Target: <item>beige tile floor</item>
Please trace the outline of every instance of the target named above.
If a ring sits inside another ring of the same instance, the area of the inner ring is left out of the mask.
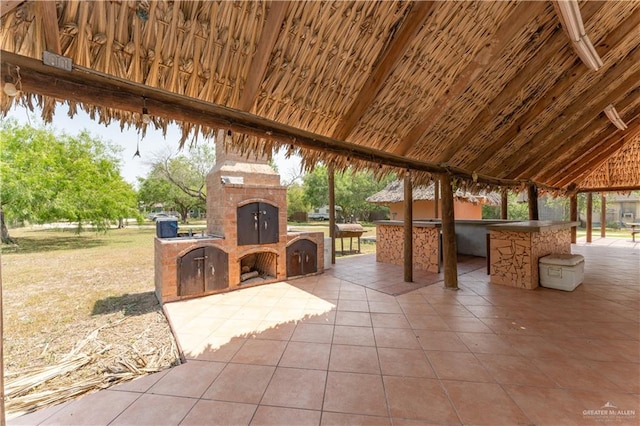
[[[418,284],[401,283],[402,267],[377,264],[373,255],[340,259],[333,269],[321,275],[165,305],[187,362],[183,365],[9,421],[9,424],[93,424],[303,425],[550,424],[640,424],[640,244],[611,245],[601,241],[597,244],[573,246],[573,252],[586,255],[585,282],[571,293],[541,288],[533,291],[490,285],[482,260],[465,259],[460,266],[460,291],[445,290],[434,276],[420,275]]]

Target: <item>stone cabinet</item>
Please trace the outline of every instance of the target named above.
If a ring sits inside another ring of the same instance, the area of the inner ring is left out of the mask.
[[[524,221],[514,223],[491,225],[488,228],[490,235],[490,252],[489,269],[491,283],[521,288],[532,289],[538,287],[539,279],[538,262],[539,258],[551,254],[571,254],[571,227],[577,226],[579,222],[533,221]]]

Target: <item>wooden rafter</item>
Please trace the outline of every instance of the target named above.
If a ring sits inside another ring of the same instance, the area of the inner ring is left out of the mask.
[[[21,4],[25,2],[25,0],[3,0],[1,1],[0,2],[0,17],[3,17],[12,11],[16,8]]]
[[[518,118],[504,134],[498,138],[471,163],[467,168],[471,170],[479,170],[500,149],[506,145],[517,136],[520,132],[538,119],[540,114],[556,102],[558,98],[579,81],[586,74],[592,72],[581,63],[577,63],[569,70],[565,73],[565,77],[560,79],[537,103],[522,116]],[[616,50],[620,44],[624,43],[630,35],[632,37],[637,37],[637,30],[640,23],[640,12],[636,12],[605,39],[604,44],[610,46],[610,50]]]
[[[410,47],[411,43],[423,26],[436,2],[419,1],[414,3],[413,7],[401,27],[378,60],[377,64],[355,98],[350,107],[333,132],[333,138],[344,140],[353,130],[357,123],[364,114],[397,64],[403,57],[406,50]]]
[[[614,142],[606,141],[598,143],[594,143],[594,147],[590,152],[576,159],[569,165],[567,165],[563,171],[567,171],[567,174],[558,173],[556,176],[564,176],[553,180],[556,184],[561,187],[577,181],[582,177],[586,176],[627,143],[632,140],[640,134],[640,119],[636,119],[634,123],[629,126],[626,133]],[[593,156],[594,151],[599,154]],[[589,158],[589,153],[592,156]]]
[[[566,163],[565,156],[570,158],[585,147],[593,146],[593,139],[603,139],[600,135],[604,132],[608,134],[605,139],[616,138],[622,133],[613,127],[608,119],[604,114],[600,114],[599,116],[583,129],[555,146],[553,150],[549,150],[546,154],[541,156],[538,160],[534,162],[531,168],[534,179],[543,177],[559,163]],[[628,96],[618,104],[621,110],[634,106],[637,101],[633,96]]]
[[[428,134],[439,121],[448,111],[453,102],[478,78],[496,55],[503,51],[512,40],[514,36],[521,32],[523,28],[544,10],[546,6],[544,2],[531,3],[523,2],[518,5],[497,30],[492,39],[478,52],[473,60],[462,70],[446,93],[442,96],[422,115],[425,119],[416,124],[394,150],[394,154],[405,155],[414,144],[423,139],[424,135]]]
[[[512,154],[502,162],[499,168],[493,170],[498,174],[503,173],[510,178],[516,178],[526,171],[530,170],[531,164],[523,164],[513,167],[518,163],[518,159],[523,157],[534,158],[538,157],[546,150],[557,143],[556,139],[549,141],[550,137],[558,134],[567,121],[571,121],[569,127],[564,129],[563,134],[573,134],[579,131],[600,114],[606,106],[621,99],[630,91],[637,87],[640,77],[640,69],[625,78],[625,74],[629,68],[640,61],[640,48],[633,54],[628,56],[616,67],[612,69],[597,84],[581,94],[575,101],[548,125],[530,139],[523,145],[514,149]],[[592,99],[600,97],[603,92],[608,94],[590,106],[586,107]]]
[[[249,111],[254,102],[260,86],[266,72],[270,57],[279,35],[288,9],[289,2],[283,1],[273,1],[270,5],[267,18],[265,21],[261,37],[250,65],[251,72],[244,85],[241,97],[238,103],[237,108],[244,111]]]
[[[47,51],[57,54],[61,54],[61,49],[60,42],[58,21],[56,5],[56,1],[38,1],[36,4],[36,10],[42,22],[44,32],[46,47],[45,45]]]
[[[223,128],[256,137],[273,140],[286,144],[293,143],[304,148],[336,155],[348,155],[355,159],[402,169],[407,169],[430,173],[448,173],[455,177],[494,186],[519,186],[521,182],[493,178],[489,176],[477,175],[459,168],[451,167],[446,168],[435,164],[406,158],[382,151],[314,133],[238,110],[206,102],[101,73],[85,67],[74,66],[73,71],[69,72],[44,65],[41,61],[6,51],[0,51],[0,68],[20,66],[22,87],[24,93],[33,93],[68,101],[138,113],[144,96],[150,114],[162,118],[200,125],[210,128]]]

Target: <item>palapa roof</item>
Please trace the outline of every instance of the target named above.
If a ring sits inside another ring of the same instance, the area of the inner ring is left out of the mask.
[[[403,202],[404,200],[404,180],[396,180],[391,182],[382,190],[368,197],[366,200],[371,203],[386,205]],[[454,193],[454,199],[460,201],[475,204],[501,205],[501,195],[494,192],[488,192],[482,191],[479,193],[472,193],[458,188]],[[433,200],[435,197],[435,183],[427,185],[420,185],[412,187],[412,195],[413,201],[428,200]]]
[[[67,103],[71,114],[81,107],[103,122],[118,120],[124,125],[147,127],[141,120],[142,107],[147,107],[154,126],[164,128],[173,120],[183,127],[183,143],[191,131],[211,136],[217,128],[233,130],[225,142],[249,151],[269,152],[280,145],[300,154],[307,169],[322,161],[340,169],[350,166],[371,168],[380,174],[411,170],[416,184],[430,182],[433,173],[450,173],[459,185],[473,189],[524,188],[530,181],[555,194],[581,187],[583,180],[616,151],[625,159],[608,164],[621,178],[615,181],[594,177],[588,184],[639,187],[638,173],[627,171],[640,161],[638,150],[618,150],[640,137],[640,1],[578,2],[585,30],[604,66],[594,72],[580,60],[561,21],[557,2],[457,1],[291,1],[87,1],[65,0],[50,2],[4,0],[0,25],[3,81],[10,74],[25,94],[15,100],[2,95],[1,106],[5,112],[13,103],[42,104],[44,117],[50,119],[56,103]],[[45,49],[72,59],[73,71],[65,71],[40,64]],[[629,128],[619,131],[602,112],[612,104]]]

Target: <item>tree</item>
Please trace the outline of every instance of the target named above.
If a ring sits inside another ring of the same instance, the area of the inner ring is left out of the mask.
[[[91,223],[100,230],[107,229],[111,222],[123,217],[138,217],[135,191],[121,176],[116,155],[118,151],[113,145],[83,131],[76,136],[55,133],[49,128],[17,124],[13,119],[0,123],[0,175],[2,179],[0,208],[7,220],[18,222],[29,221],[39,223],[58,220],[67,220],[78,223],[78,231],[86,223]],[[2,225],[3,242],[11,242],[3,220]]]
[[[352,218],[368,220],[373,212],[380,210],[379,206],[367,202],[366,198],[384,188],[392,180],[396,178],[391,174],[378,181],[370,171],[355,172],[348,168],[346,172],[335,174],[335,192],[336,204],[340,206],[345,219]],[[328,205],[328,172],[326,166],[320,166],[315,168],[313,172],[305,175],[303,179],[304,193],[304,200],[310,205],[315,208]]]
[[[289,218],[294,214],[300,212],[306,212],[309,210],[309,206],[304,197],[304,189],[302,185],[297,183],[293,183],[287,186],[287,214]]]
[[[182,222],[186,222],[190,210],[206,207],[206,177],[215,160],[215,150],[208,145],[198,145],[179,155],[173,154],[167,151],[157,155],[151,166],[151,170],[148,176],[140,181],[138,197],[141,202],[148,206],[160,203],[167,209],[176,210],[181,216]]]

